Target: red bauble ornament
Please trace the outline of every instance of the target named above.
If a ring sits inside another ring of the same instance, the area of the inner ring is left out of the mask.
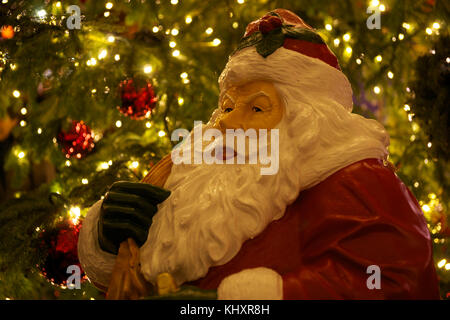
[[[77,247],[78,240],[81,224],[74,225],[70,220],[57,223],[56,227],[49,230],[44,230],[41,234],[41,250],[46,251],[47,255],[44,261],[38,266],[44,276],[53,283],[59,285],[67,285],[67,279],[71,274],[67,272],[67,268],[72,265],[77,265],[80,269],[81,281],[85,277],[78,258]]]
[[[1,27],[1,37],[4,39],[12,39],[14,36],[14,28],[10,25],[6,25]]]
[[[83,121],[78,121],[73,120],[70,130],[66,132],[62,130],[58,135],[58,139],[59,143],[62,147],[62,151],[66,154],[66,158],[75,157],[79,159],[88,154],[94,147],[94,142],[91,130]]]
[[[144,86],[140,87],[136,85],[134,79],[128,79],[120,82],[119,88],[122,104],[119,108],[120,112],[132,119],[137,120],[150,117],[152,111],[155,107],[157,99],[154,92],[152,84],[147,81]]]

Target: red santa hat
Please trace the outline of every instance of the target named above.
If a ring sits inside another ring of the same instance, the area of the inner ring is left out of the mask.
[[[284,9],[275,9],[261,18],[250,23],[247,27],[243,38],[237,50],[241,49],[251,43],[256,45],[258,52],[264,57],[268,56],[281,46],[287,49],[292,50],[311,57],[319,59],[340,71],[340,67],[337,58],[313,28],[307,24],[299,17],[291,11]]]
[[[232,85],[240,82],[263,79],[299,87],[319,98],[332,99],[351,112],[353,106],[351,85],[346,77],[341,71],[337,58],[315,30],[294,13],[284,9],[275,9],[259,19],[252,22],[247,26],[246,31],[237,48],[230,57],[227,65],[219,78],[219,84],[222,92]]]

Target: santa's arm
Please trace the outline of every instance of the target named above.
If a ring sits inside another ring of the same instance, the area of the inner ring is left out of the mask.
[[[80,233],[78,244],[78,256],[83,269],[90,279],[99,289],[106,290],[110,282],[117,256],[101,249],[98,239],[98,223],[100,216],[102,201],[101,199],[90,208],[83,223]],[[157,163],[144,178],[141,182],[149,183],[159,187],[163,186],[170,173],[172,165],[170,153]]]
[[[302,211],[309,210],[306,219],[310,222],[304,229],[301,266],[295,271],[283,274],[283,299],[440,299],[433,263],[430,236],[423,215],[417,202],[411,193],[395,174],[385,167],[361,163],[352,168],[345,170],[316,188],[304,199]]]

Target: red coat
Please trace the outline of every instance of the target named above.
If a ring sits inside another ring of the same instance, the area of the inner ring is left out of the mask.
[[[210,268],[207,276],[189,284],[205,289],[216,289],[224,277],[248,268],[265,267],[275,270],[282,276],[284,299],[440,299],[438,283],[432,256],[432,246],[428,229],[420,207],[413,195],[394,173],[380,161],[375,159],[366,159],[345,167],[314,187],[301,192],[297,200],[287,208],[283,218],[273,222],[258,236],[245,242],[237,255],[225,265]],[[379,265],[381,272],[381,289],[368,289],[366,283],[369,276],[366,272],[368,265]]]

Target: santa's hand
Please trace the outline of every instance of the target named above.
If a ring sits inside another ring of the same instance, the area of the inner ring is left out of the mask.
[[[157,205],[163,201],[170,195],[170,191],[145,183],[121,181],[113,184],[106,194],[102,204],[102,208],[98,225],[98,238],[101,249],[113,254],[117,254],[121,243],[129,238],[134,239],[139,247],[143,245],[147,238],[148,231],[151,224],[153,215],[157,212]]]

